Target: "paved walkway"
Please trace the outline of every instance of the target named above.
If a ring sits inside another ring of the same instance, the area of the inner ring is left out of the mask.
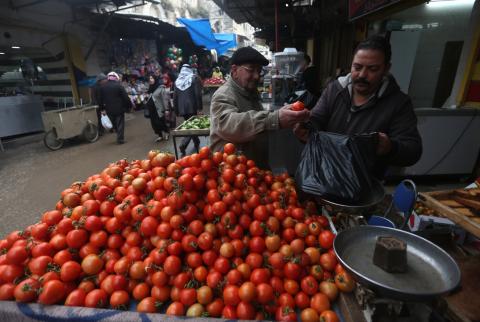
[[[1,220],[0,231],[0,238],[4,237],[10,231],[23,228],[38,221],[44,211],[54,209],[56,203],[59,199],[62,190],[69,187],[74,181],[83,181],[89,176],[102,171],[109,163],[125,158],[129,160],[145,159],[149,150],[156,149],[174,152],[172,138],[168,141],[155,142],[156,137],[151,128],[149,120],[143,117],[142,111],[131,114],[127,114],[126,121],[125,135],[126,143],[122,145],[116,145],[116,137],[114,133],[108,133],[100,138],[97,142],[88,143],[78,139],[66,142],[63,148],[57,151],[50,151],[43,144],[43,133],[26,137],[12,141],[4,142],[5,152],[0,152],[0,216]],[[188,153],[193,152],[193,143],[190,143]],[[201,144],[205,145],[206,141],[202,140]],[[180,143],[181,137],[176,142]]]

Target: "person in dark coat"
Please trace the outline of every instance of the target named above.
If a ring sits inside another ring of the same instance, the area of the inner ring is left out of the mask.
[[[100,92],[100,87],[104,85],[107,81],[107,77],[104,73],[100,73],[96,78],[96,81],[94,85],[91,89],[91,94],[92,104],[95,105],[99,105],[99,100]],[[96,109],[97,114],[98,124],[98,128],[99,136],[101,136],[104,134],[105,130],[102,125],[101,120],[101,110],[100,106],[98,106],[97,111]]]
[[[176,115],[181,116],[186,120],[202,111],[203,106],[202,103],[202,86],[200,78],[194,74],[193,70],[190,65],[186,64],[182,66],[182,67],[179,75],[174,84],[174,98],[173,102]],[[188,137],[184,137],[180,145],[180,149],[182,157],[185,156],[187,146],[192,139],[196,150],[198,151],[200,142],[197,136]]]
[[[165,87],[163,86],[162,75],[158,77],[155,75],[149,75],[149,88],[147,92],[150,96],[146,104],[148,109],[152,128],[159,137],[154,141],[157,142],[169,139],[169,132],[170,130],[166,123],[165,117],[165,113],[168,108],[168,101],[165,96]]]
[[[350,135],[378,132],[378,141],[375,166],[372,170],[375,177],[383,179],[388,166],[410,166],[414,164],[420,159],[422,152],[422,141],[417,128],[417,120],[410,97],[401,91],[393,76],[389,73],[391,54],[391,47],[387,40],[380,36],[374,36],[358,44],[355,51],[350,74],[331,82],[324,91],[315,106],[311,111],[311,127],[306,127],[302,124],[297,124],[293,131],[300,140],[305,142],[308,138],[308,128],[313,127],[317,130]]]
[[[120,79],[117,73],[111,72],[107,75],[108,81],[100,88],[99,103],[102,113],[106,113],[111,121],[114,128],[117,134],[117,143],[121,144],[125,143],[124,136],[124,132],[125,120],[124,113],[129,111],[132,107],[132,103],[127,94],[124,88],[119,81]]]

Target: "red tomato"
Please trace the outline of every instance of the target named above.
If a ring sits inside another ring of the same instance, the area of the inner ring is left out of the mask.
[[[82,268],[80,264],[74,261],[67,261],[61,266],[60,275],[61,280],[65,282],[70,282],[75,280],[79,277],[82,272]]]
[[[300,284],[302,291],[306,293],[308,295],[313,295],[318,292],[318,283],[314,277],[312,276],[307,276],[302,279]]]
[[[320,314],[324,311],[330,309],[330,301],[328,297],[325,294],[321,293],[316,293],[311,299],[310,303],[310,307],[316,310],[318,314]]]
[[[257,293],[257,298],[258,302],[262,304],[266,304],[274,300],[274,292],[272,286],[266,283],[262,283],[258,285],[257,285],[256,289]]]
[[[195,289],[191,288],[185,288],[187,289],[182,289],[180,292],[180,302],[186,307],[188,307],[196,303],[197,299],[197,293]]]
[[[47,267],[53,261],[51,257],[49,256],[41,256],[34,258],[29,261],[28,266],[29,269],[32,274],[40,276],[46,273]]]
[[[37,293],[39,288],[40,288],[40,283],[36,280],[32,278],[27,278],[19,283],[15,288],[13,294],[17,302],[30,302],[34,301],[37,297]]]
[[[106,307],[108,304],[108,295],[104,290],[100,289],[94,289],[87,294],[85,298],[85,307],[95,308],[99,308]]]
[[[331,271],[333,271],[337,263],[336,257],[330,253],[326,252],[328,253],[323,253],[320,257],[320,264],[324,270]]]
[[[318,238],[320,246],[324,249],[330,249],[333,245],[333,241],[335,237],[335,236],[331,231],[327,230],[323,230],[320,234]]]
[[[70,293],[67,297],[64,305],[69,306],[84,306],[85,304],[85,298],[87,293],[82,288],[78,288]]]
[[[169,275],[174,275],[178,274],[181,270],[181,261],[179,257],[171,255],[167,257],[164,263],[164,271]]]
[[[173,315],[180,316],[184,315],[185,311],[185,307],[184,306],[181,302],[175,301],[170,304],[167,309],[166,312],[167,315]]]
[[[23,263],[28,257],[29,256],[28,252],[24,246],[15,246],[11,248],[7,251],[6,257],[7,263],[15,265],[19,265]]]
[[[339,290],[343,292],[352,292],[355,287],[355,282],[351,276],[351,275],[344,271],[340,273],[335,276],[335,283]]]
[[[296,322],[297,320],[297,316],[293,308],[291,308],[287,306],[279,306],[275,311],[275,320],[278,321],[283,321]]]
[[[50,305],[58,303],[64,299],[66,294],[66,287],[64,283],[58,280],[50,280],[43,284],[41,291],[38,298],[38,302],[45,305]]]
[[[242,301],[237,305],[236,310],[236,314],[238,319],[245,320],[251,320],[255,319],[256,312],[254,307],[251,303],[247,303]]]
[[[292,104],[291,109],[295,111],[300,111],[305,109],[304,103],[300,101],[296,101],[296,102]]]
[[[238,286],[234,285],[227,285],[223,290],[223,299],[225,304],[235,306],[239,304],[240,303],[239,290]]]
[[[321,322],[338,322],[340,321],[337,315],[334,311],[330,310],[326,310],[321,313],[319,317]]]
[[[14,298],[14,296],[15,284],[11,283],[7,283],[0,286],[0,301],[4,301],[13,300]]]

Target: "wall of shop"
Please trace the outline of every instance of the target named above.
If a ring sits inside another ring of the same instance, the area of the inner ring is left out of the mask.
[[[452,105],[449,93],[455,93],[454,82],[456,76],[464,72],[461,67],[465,57],[467,39],[471,29],[470,22],[474,0],[461,0],[459,1],[438,1],[420,4],[392,14],[386,14],[369,22],[368,35],[379,33],[390,34],[390,40],[392,47],[392,73],[399,81],[401,88],[411,96],[414,108],[429,107],[439,107]]]
[[[5,79],[14,78],[12,73],[19,70],[19,63],[26,58],[30,58],[44,73],[42,78],[33,81],[32,92],[42,95],[46,109],[73,105],[80,103],[80,96],[77,90],[77,81],[84,77],[98,74],[101,69],[96,48],[91,53],[86,62],[84,58],[97,34],[89,30],[89,19],[82,19],[76,20],[70,7],[63,2],[53,1],[47,1],[41,3],[16,9],[11,7],[7,2],[0,2],[0,24],[3,34],[0,35],[0,50],[6,53],[0,57],[0,78],[4,79],[3,85],[9,85]],[[19,49],[13,49],[12,46],[19,46]],[[89,100],[84,96],[83,101]],[[106,42],[97,42],[101,45]],[[22,79],[13,81],[18,82]]]
[[[315,36],[314,55],[312,58],[315,64],[318,68],[319,76],[318,82],[320,87],[323,88],[331,80],[337,77],[339,72],[349,72],[351,63],[353,50],[355,45],[355,30],[353,24],[341,24],[322,29],[322,34],[316,37]]]

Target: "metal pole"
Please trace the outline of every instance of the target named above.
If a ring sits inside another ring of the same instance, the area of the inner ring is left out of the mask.
[[[275,51],[278,52],[279,50],[279,43],[278,26],[278,0],[275,0]]]

